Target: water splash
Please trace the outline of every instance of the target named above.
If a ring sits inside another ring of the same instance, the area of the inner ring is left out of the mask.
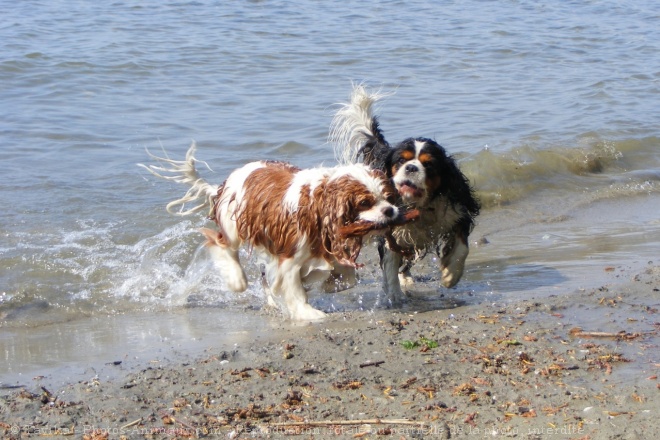
[[[129,226],[127,222],[103,223],[86,220],[77,222],[71,230],[40,232],[36,241],[34,232],[25,232],[14,236],[15,246],[2,252],[0,261],[5,271],[17,274],[11,281],[0,302],[0,320],[20,323],[25,319],[33,320],[35,312],[39,312],[46,321],[67,319],[80,314],[115,313],[133,310],[151,310],[200,304],[216,306],[237,301],[257,305],[262,299],[261,289],[252,287],[240,295],[229,293],[203,246],[201,237],[196,230],[198,225],[191,221],[183,221],[164,228],[158,233],[127,244],[118,243],[123,230]],[[257,269],[245,253],[244,258],[251,276],[254,280]]]

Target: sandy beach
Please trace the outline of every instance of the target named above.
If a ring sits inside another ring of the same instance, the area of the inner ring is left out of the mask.
[[[532,439],[650,439],[660,435],[660,394],[658,346],[660,268],[651,262],[640,273],[612,265],[601,269],[612,282],[591,289],[500,303],[481,303],[419,313],[389,310],[337,312],[322,322],[296,326],[286,323],[254,340],[199,349],[198,353],[167,353],[163,358],[127,364],[120,359],[106,364],[112,375],[98,375],[71,383],[47,385],[47,378],[34,377],[22,386],[5,387],[0,398],[0,432],[3,438],[69,437],[89,439],[120,438],[468,438],[505,437]],[[262,310],[254,310],[255,318],[273,319]],[[581,316],[599,316],[585,320]]]

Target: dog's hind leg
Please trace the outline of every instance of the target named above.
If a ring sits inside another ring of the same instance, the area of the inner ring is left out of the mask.
[[[219,270],[223,279],[227,284],[228,288],[235,292],[244,292],[247,288],[247,280],[246,275],[239,261],[238,250],[234,250],[226,247],[218,246],[211,246],[209,250],[216,266]]]
[[[206,236],[208,240],[206,244],[208,248],[215,265],[219,270],[222,278],[227,284],[228,288],[235,292],[244,292],[247,288],[247,277],[239,261],[238,249],[233,249],[223,242],[221,233],[202,227],[201,232]]]

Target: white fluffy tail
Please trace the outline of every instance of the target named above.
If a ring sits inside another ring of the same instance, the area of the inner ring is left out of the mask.
[[[342,164],[349,164],[357,162],[360,150],[366,141],[377,136],[373,131],[375,119],[373,108],[374,103],[382,98],[391,95],[388,93],[384,93],[380,90],[370,93],[366,89],[363,84],[354,84],[350,103],[342,104],[333,118],[330,130],[329,142],[334,145],[335,159]]]
[[[152,154],[148,151],[149,156],[159,162],[167,164],[166,166],[162,166],[138,164],[154,175],[158,177],[176,182],[190,185],[191,187],[182,198],[173,201],[167,204],[166,208],[169,213],[182,216],[188,215],[204,209],[212,210],[219,186],[208,183],[200,176],[195,166],[195,162],[200,162],[194,156],[196,149],[196,144],[193,142],[186,154],[185,160],[180,161],[159,157]],[[203,203],[185,210],[185,204],[199,199],[204,199]],[[202,162],[208,167],[205,162]]]

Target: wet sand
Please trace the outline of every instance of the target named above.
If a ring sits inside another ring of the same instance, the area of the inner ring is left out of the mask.
[[[313,438],[470,438],[487,437],[599,439],[655,439],[660,433],[660,394],[658,344],[660,267],[649,263],[638,272],[616,265],[599,268],[607,285],[548,295],[517,295],[518,299],[465,305],[420,313],[388,310],[336,312],[320,323],[298,325],[282,322],[260,310],[245,310],[246,317],[270,328],[255,337],[241,331],[215,341],[189,334],[182,346],[136,356],[128,346],[124,357],[104,358],[97,367],[69,377],[70,383],[61,383],[62,377],[30,377],[14,387],[0,390],[0,432],[5,439],[73,435],[77,438]],[[180,319],[161,315],[160,320]],[[197,311],[200,320],[206,311]]]

